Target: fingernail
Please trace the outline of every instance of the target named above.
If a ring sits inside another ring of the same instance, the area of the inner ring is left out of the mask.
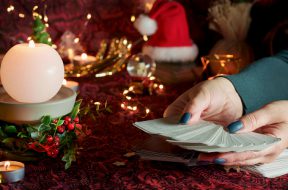
[[[227,161],[223,158],[218,158],[213,161],[215,164],[223,164]]]
[[[243,125],[241,121],[237,121],[235,122],[234,122],[227,126],[228,130],[230,133],[234,133],[241,129],[242,127],[243,129]]]
[[[183,114],[179,122],[179,124],[186,124],[188,122],[192,115],[190,114],[192,113],[187,112]]]
[[[197,161],[196,164],[201,166],[202,165],[208,165],[213,163],[209,161]]]

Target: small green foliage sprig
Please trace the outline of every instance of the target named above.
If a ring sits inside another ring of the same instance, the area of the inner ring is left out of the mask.
[[[42,20],[40,15],[38,15],[34,17],[33,30],[33,35],[32,37],[34,41],[38,43],[42,43],[47,44],[51,46],[52,45],[52,41],[50,35],[46,30],[46,27]]]
[[[83,135],[82,128],[78,115],[80,109],[81,101],[77,101],[74,106],[70,114],[53,120],[50,116],[43,116],[41,120],[40,124],[34,125],[28,125],[18,126],[11,124],[1,123],[0,128],[0,147],[5,148],[5,156],[17,156],[20,160],[20,155],[31,156],[29,157],[25,157],[25,162],[30,160],[27,158],[36,159],[30,154],[31,150],[39,154],[35,155],[37,156],[46,155],[50,157],[55,158],[61,155],[62,159],[65,163],[65,169],[68,169],[71,165],[72,162],[76,160],[77,140],[79,136]]]

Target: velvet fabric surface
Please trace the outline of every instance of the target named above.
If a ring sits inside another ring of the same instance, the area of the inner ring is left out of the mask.
[[[26,171],[24,180],[13,184],[0,184],[1,189],[82,189],[182,189],[281,189],[288,189],[288,175],[272,179],[265,178],[250,173],[233,171],[226,173],[222,166],[213,165],[207,166],[187,167],[183,165],[171,163],[148,161],[140,160],[138,156],[126,157],[124,155],[132,150],[133,146],[149,137],[149,136],[132,125],[133,122],[161,117],[164,110],[180,93],[191,87],[191,83],[180,84],[173,86],[165,86],[164,94],[148,96],[139,96],[138,100],[152,111],[146,118],[142,118],[132,113],[121,108],[122,94],[123,90],[132,80],[125,71],[109,77],[94,79],[79,79],[80,85],[80,92],[79,97],[86,101],[97,101],[104,102],[107,100],[113,112],[97,116],[95,121],[89,118],[82,119],[81,123],[88,127],[91,132],[80,145],[79,151],[77,155],[77,162],[73,162],[71,168],[67,170],[64,169],[64,163],[59,159],[44,159],[36,162],[26,163]],[[125,164],[121,166],[114,165],[116,162]]]

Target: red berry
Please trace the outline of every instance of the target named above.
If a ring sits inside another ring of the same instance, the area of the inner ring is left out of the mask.
[[[49,157],[52,157],[52,151],[48,151],[47,154]]]
[[[59,141],[55,141],[54,144],[57,148],[60,144],[60,142]]]
[[[75,123],[79,123],[79,117],[75,117],[74,121]]]
[[[57,134],[54,138],[55,143],[56,142],[60,142],[60,138]]]
[[[64,125],[68,125],[70,123],[68,121],[64,120]]]
[[[58,119],[54,119],[53,122],[55,125],[58,121]]]
[[[67,116],[63,119],[66,120],[64,121],[71,122],[71,117]]]
[[[74,130],[75,126],[74,128],[74,123],[69,123],[67,127],[68,130],[70,131]]]
[[[46,138],[46,142],[49,143],[53,142],[53,137],[50,135],[49,134]]]
[[[58,133],[62,134],[65,130],[65,128],[62,124],[61,126],[58,126],[57,129]]]
[[[59,151],[58,149],[56,149],[52,150],[52,151],[55,157],[58,155]]]
[[[82,125],[80,124],[76,124],[76,129],[77,127],[80,131],[82,129]]]

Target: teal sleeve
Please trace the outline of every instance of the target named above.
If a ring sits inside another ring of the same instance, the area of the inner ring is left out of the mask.
[[[274,56],[261,59],[253,63],[241,72],[238,74],[228,76],[224,76],[231,81],[242,100],[244,111],[244,113],[249,113],[254,111],[258,109],[268,103],[279,100],[288,100],[288,50],[285,50]]]

